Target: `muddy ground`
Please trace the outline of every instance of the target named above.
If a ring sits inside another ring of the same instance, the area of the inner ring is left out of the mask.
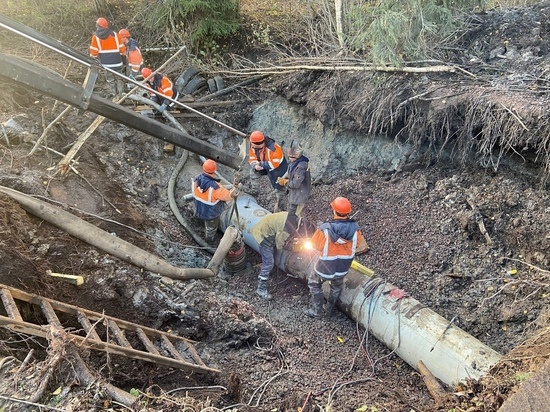
[[[358,212],[356,216],[371,249],[357,261],[375,270],[377,275],[400,288],[506,357],[485,380],[448,388],[449,395],[443,405],[436,405],[419,374],[340,312],[332,319],[312,320],[301,313],[308,303],[308,287],[283,273],[275,273],[269,284],[275,299],[268,304],[254,295],[259,256],[247,249],[249,270],[233,275],[223,271],[216,279],[173,283],[105,254],[24,211],[16,202],[0,194],[1,283],[106,314],[192,338],[205,363],[223,373],[203,376],[93,352],[82,353],[89,366],[106,380],[127,391],[136,390],[142,394],[138,410],[183,410],[185,405],[243,410],[294,410],[375,411],[497,410],[515,387],[549,357],[548,306],[550,255],[550,228],[549,197],[542,163],[511,158],[497,169],[477,164],[432,162],[395,171],[349,170],[329,183],[318,182],[304,215],[314,222],[329,218],[328,200],[337,194],[348,197]],[[91,113],[74,111],[50,132],[43,146],[32,157],[28,154],[45,126],[63,109],[49,99],[8,84],[0,102],[2,123],[15,122],[21,130],[8,130],[2,139],[0,184],[50,201],[111,233],[182,267],[205,267],[211,257],[195,244],[170,211],[167,192],[169,179],[182,152],[163,153],[162,142],[106,120],[79,152],[74,168],[66,177],[56,173],[57,162],[96,116]],[[255,106],[276,94],[307,105],[313,113],[333,127],[338,122],[357,128],[348,112],[330,119],[331,105],[358,91],[355,83],[341,74],[324,96],[305,99],[317,78],[302,74],[285,80],[273,79],[225,97],[242,103],[210,114],[244,132]],[[516,59],[518,73],[541,68],[546,60],[546,23],[542,6],[538,9],[508,11],[480,16],[488,23],[472,32],[470,49],[481,61],[506,64],[505,70],[512,70],[513,59],[500,58],[493,52],[505,38],[514,38],[539,53],[530,60]],[[34,379],[56,352],[44,342],[0,329],[0,354],[15,356],[18,360],[2,370],[2,395],[18,397],[31,395],[38,385]],[[68,362],[51,369],[50,381],[39,402],[67,410],[101,410],[122,408],[102,393],[99,386],[80,386]],[[238,141],[206,121],[185,119],[181,124],[194,135],[236,152]],[[176,182],[178,208],[200,234],[201,226],[182,197],[188,192],[190,177],[198,172],[198,161],[192,157]],[[71,285],[45,275],[49,271],[85,276],[83,286]],[[31,348],[35,349],[34,362],[18,373],[18,367]],[[184,311],[174,310],[164,297],[168,296],[187,305]],[[266,189],[258,199],[267,209],[272,206]],[[497,25],[508,30],[503,37],[492,35]],[[540,28],[536,36],[525,25]]]

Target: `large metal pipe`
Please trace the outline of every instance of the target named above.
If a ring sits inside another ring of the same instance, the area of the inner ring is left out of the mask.
[[[337,305],[343,313],[360,324],[416,370],[419,361],[423,362],[433,375],[449,386],[468,379],[478,379],[483,376],[501,359],[502,355],[481,342],[415,299],[402,293],[399,289],[374,277],[367,276],[360,271],[352,268],[346,277],[343,290]],[[245,243],[258,252],[259,246],[250,233],[253,226],[270,212],[264,209],[250,196],[244,195],[237,199],[238,214],[239,218],[237,223],[236,214],[227,212],[222,216],[222,229],[234,224],[242,230]],[[306,251],[299,252],[279,251],[276,254],[276,265],[282,270],[295,276],[303,282],[307,282],[307,275],[314,263],[314,258]]]

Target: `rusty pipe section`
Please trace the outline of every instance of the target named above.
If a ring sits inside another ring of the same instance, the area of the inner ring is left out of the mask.
[[[87,222],[72,214],[43,201],[9,188],[0,186],[0,191],[19,203],[26,211],[52,224],[83,241],[127,262],[154,273],[179,280],[202,279],[216,276],[225,257],[238,235],[238,231],[234,228],[229,228],[224,235],[216,251],[207,268],[180,268],[172,265],[161,258],[115,236]]]
[[[360,324],[415,369],[421,360],[433,375],[449,386],[468,379],[478,379],[485,375],[501,358],[500,354],[424,305],[415,299],[405,294],[393,285],[389,284],[374,276],[368,276],[358,270],[352,268],[346,277],[343,290],[339,299],[338,306],[343,313]],[[222,227],[237,224],[242,231],[245,243],[258,252],[259,246],[250,234],[251,228],[264,216],[270,213],[258,205],[252,197],[245,195],[237,199],[239,221],[237,222],[234,214],[225,213],[222,217]],[[315,257],[306,251],[292,252],[283,250],[276,253],[275,262],[280,269],[295,276],[302,282],[307,282],[307,276],[315,264]]]

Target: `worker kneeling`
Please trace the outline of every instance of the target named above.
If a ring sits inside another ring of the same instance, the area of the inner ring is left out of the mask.
[[[236,188],[229,190],[225,188],[219,183],[221,179],[217,179],[214,175],[217,169],[216,162],[208,158],[202,166],[203,172],[197,176],[192,181],[192,191],[194,199],[195,212],[196,216],[205,221],[205,241],[210,244],[213,242],[220,222],[220,216],[224,210],[227,202],[238,196],[239,190]]]

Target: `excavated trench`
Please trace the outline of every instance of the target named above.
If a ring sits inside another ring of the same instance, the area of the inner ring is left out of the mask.
[[[259,256],[247,248],[248,270],[233,274],[222,271],[213,280],[172,281],[108,255],[25,213],[17,204],[2,196],[3,269],[1,283],[197,340],[197,349],[205,363],[222,371],[219,375],[200,377],[148,364],[95,354],[87,355],[88,364],[110,382],[129,392],[132,388],[145,392],[144,398],[158,407],[174,405],[154,397],[158,388],[180,395],[184,392],[223,407],[293,410],[303,406],[317,411],[330,405],[336,410],[367,408],[438,410],[420,374],[341,312],[334,319],[310,320],[301,313],[308,300],[307,287],[285,273],[276,271],[269,283],[276,300],[268,304],[254,295]],[[452,163],[452,156],[429,166],[409,157],[410,145],[383,138],[365,139],[361,133],[327,128],[301,105],[277,97],[260,106],[243,103],[216,117],[241,130],[264,129],[288,146],[293,138],[301,141],[311,161],[316,187],[304,213],[312,222],[328,219],[327,202],[337,194],[349,197],[371,248],[359,261],[399,288],[503,355],[547,325],[545,298],[549,224],[542,210],[547,208],[548,196],[535,179],[541,169],[532,162],[517,163],[503,159],[499,169]],[[60,159],[55,152],[71,146],[76,134],[92,123],[92,113],[72,113],[33,157],[26,157],[40,130],[40,108],[53,106],[52,100],[40,98],[38,105],[29,99],[24,115],[10,114],[22,129],[9,132],[2,159],[1,185],[44,197],[92,222],[113,235],[153,252],[180,268],[205,268],[211,258],[182,228],[172,212],[168,195],[170,179],[184,150],[179,146],[173,154],[163,152],[163,144],[156,139],[113,122],[106,122],[82,149],[74,168],[79,171],[63,177],[50,173]],[[223,159],[231,159],[242,139],[208,121],[196,120],[183,125],[192,136],[215,147]],[[173,186],[179,211],[198,234],[202,229],[185,198],[191,177],[200,172],[200,161],[192,154]],[[62,406],[72,402],[90,406],[102,394],[72,385],[73,376],[66,365],[54,370],[63,394],[57,401]],[[461,405],[471,399],[494,408],[499,406],[508,384],[501,384],[498,394],[478,390],[449,397],[449,406]],[[32,347],[46,346],[44,341],[23,345],[3,329],[0,350],[22,360]],[[78,287],[46,276],[47,271],[84,275],[85,283]],[[265,185],[258,200],[267,210],[271,207],[270,191]],[[222,171],[231,181],[232,169],[221,166]],[[36,363],[26,376],[45,368]],[[402,168],[404,158],[414,167]],[[45,350],[36,359],[48,359]],[[92,101],[92,108],[104,104]]]

